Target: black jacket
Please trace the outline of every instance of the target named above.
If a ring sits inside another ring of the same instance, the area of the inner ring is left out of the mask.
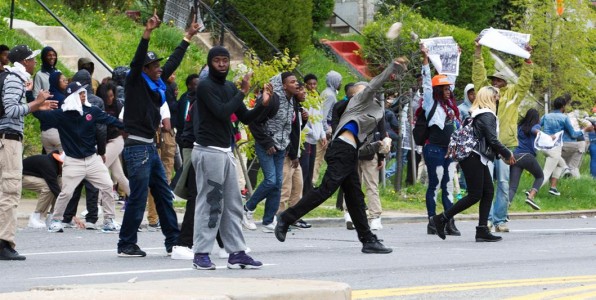
[[[280,105],[280,101],[279,96],[275,93],[273,93],[267,107],[264,107],[262,112],[254,121],[249,124],[249,128],[251,133],[254,138],[255,142],[261,145],[264,149],[268,149],[275,146],[275,144],[272,136],[267,133],[266,126],[266,122],[270,119],[274,117],[278,113]],[[262,96],[256,100],[262,101]]]
[[[149,40],[142,38],[139,44],[134,57],[130,65],[131,69],[126,79],[125,87],[124,120],[125,131],[132,135],[139,136],[148,139],[153,139],[158,128],[161,118],[159,109],[162,105],[160,94],[149,89],[149,87],[142,76],[144,59],[148,50]],[[162,71],[161,79],[165,82],[177,68],[181,62],[189,45],[187,41],[182,41],[177,47],[162,67]]]
[[[491,113],[480,113],[474,117],[473,125],[474,129],[474,133],[478,140],[479,141],[475,149],[492,161],[497,158],[497,154],[507,159],[509,159],[511,155],[511,151],[507,148],[498,140],[497,133],[497,119],[495,115]]]
[[[28,157],[23,160],[23,175],[27,175],[36,177],[44,179],[50,190],[55,197],[58,197],[61,191],[61,188],[58,182],[58,177],[61,172],[61,168],[56,160],[52,157],[52,153],[45,155],[35,155]]]
[[[290,134],[290,144],[288,145],[287,152],[288,157],[292,160],[299,159],[298,153],[300,148],[300,137],[302,129],[306,126],[307,120],[302,120],[302,124],[300,124],[299,119],[301,117],[300,106],[295,100],[294,105],[294,115],[295,117],[292,123],[292,128]]]
[[[258,100],[254,109],[248,110],[243,101],[245,96],[232,82],[228,81],[221,83],[212,78],[210,74],[210,76],[200,81],[196,92],[197,98],[195,104],[192,109],[193,129],[196,143],[205,147],[212,146],[224,148],[230,147],[234,140],[232,125],[230,117],[233,112],[242,123],[249,124],[261,114],[263,107]]]

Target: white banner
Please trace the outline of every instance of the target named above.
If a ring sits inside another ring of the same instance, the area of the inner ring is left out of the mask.
[[[428,57],[439,74],[458,76],[459,72],[459,63],[460,57],[459,48],[452,36],[448,36],[446,37],[441,37],[425,39],[420,40],[428,50]]]
[[[534,143],[534,147],[538,150],[544,151],[547,150],[557,147],[561,147],[563,143],[562,139],[563,133],[563,131],[560,131],[551,136],[541,131],[539,131]]]
[[[512,31],[489,28],[482,31],[479,36],[480,38],[479,42],[480,44],[490,48],[527,59],[530,57],[530,53],[524,49],[530,40],[530,34],[519,33]]]

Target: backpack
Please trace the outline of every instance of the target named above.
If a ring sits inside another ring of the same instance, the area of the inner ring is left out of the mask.
[[[462,126],[453,133],[450,138],[450,142],[448,146],[447,157],[448,157],[458,162],[463,160],[469,156],[478,143],[478,139],[474,133],[473,122],[473,118],[467,118],[464,122]]]
[[[416,145],[423,146],[430,135],[430,132],[428,126],[428,120],[431,120],[436,110],[438,104],[435,100],[427,120],[423,109],[419,109],[416,116],[416,120],[414,126],[412,130],[412,134]]]

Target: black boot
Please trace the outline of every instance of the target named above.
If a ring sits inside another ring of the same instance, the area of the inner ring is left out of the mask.
[[[435,235],[436,233],[436,229],[434,225],[435,224],[431,224],[430,219],[429,217],[429,222],[427,226],[427,234],[431,235]]]
[[[429,225],[434,225],[435,229],[436,229],[436,233],[440,238],[444,240],[446,239],[445,230],[446,225],[448,221],[444,214],[439,214],[441,215],[436,215],[430,218],[430,219]]]
[[[454,220],[452,217],[447,224],[446,227],[446,235],[458,236],[462,236],[460,232],[455,225]]]
[[[3,240],[0,240],[0,260],[25,260],[26,258],[25,256],[19,255],[19,253],[10,246],[9,243]]]
[[[285,222],[280,213],[277,217],[277,223],[275,227],[274,232],[276,237],[280,242],[284,242],[286,238],[286,235],[289,229],[289,224]]]
[[[476,242],[494,242],[501,241],[503,237],[492,235],[488,227],[486,226],[477,226],[476,229],[476,237],[475,235]]]
[[[362,240],[363,246],[362,251],[363,253],[380,254],[387,254],[392,252],[392,249],[384,246],[381,242],[377,237],[376,235],[372,235],[371,237]]]

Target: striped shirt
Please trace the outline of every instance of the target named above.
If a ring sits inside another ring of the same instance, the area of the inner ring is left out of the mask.
[[[23,135],[24,123],[24,116],[29,113],[29,109],[25,99],[25,82],[18,76],[14,74],[9,74],[6,78],[0,95],[3,102],[5,113],[4,115],[0,117],[0,132],[18,133],[18,134]]]

